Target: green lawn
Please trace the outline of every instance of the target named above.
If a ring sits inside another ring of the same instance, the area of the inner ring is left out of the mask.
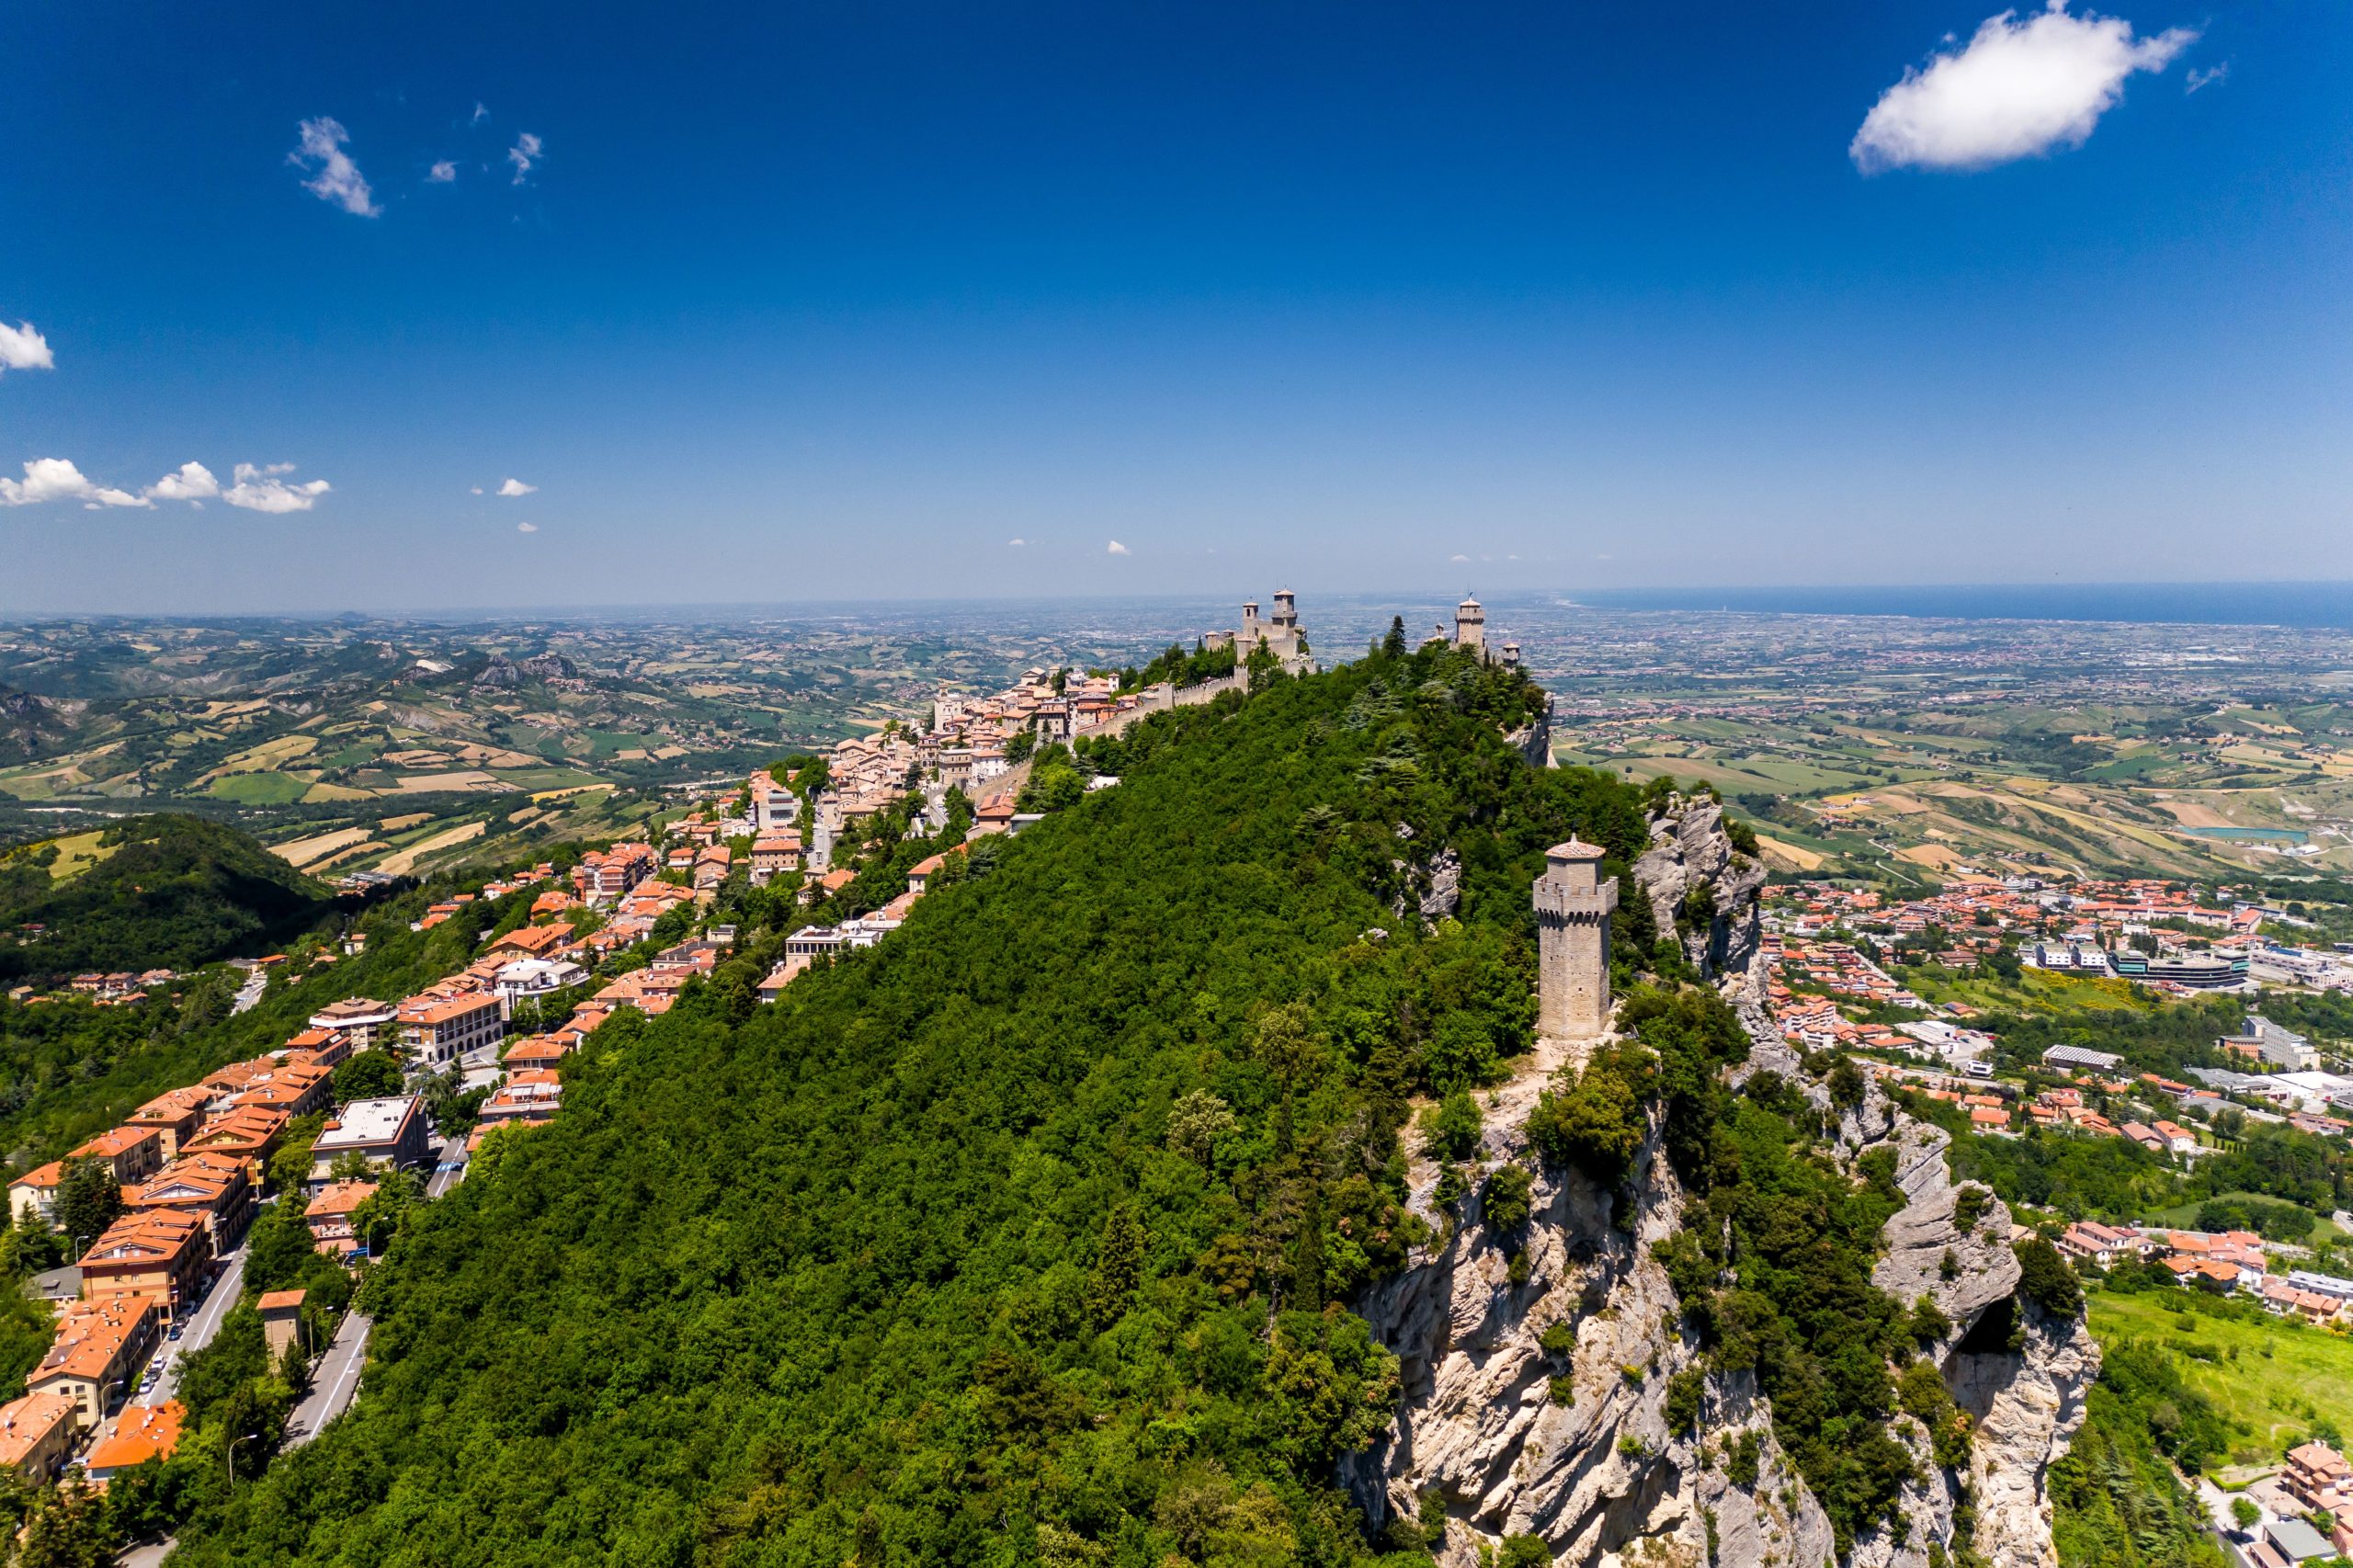
[[[2306,1435],[2315,1418],[2327,1418],[2341,1430],[2353,1431],[2353,1340],[2333,1332],[2268,1318],[2252,1324],[2226,1321],[2198,1314],[2185,1321],[2156,1296],[2094,1292],[2089,1297],[2089,1326],[2103,1346],[2130,1336],[2174,1347],[2187,1381],[2214,1403],[2234,1429],[2234,1462],[2256,1463],[2273,1460]],[[2196,1354],[2181,1354],[2181,1346],[2194,1346]]]
[[[298,801],[309,790],[311,781],[286,774],[263,772],[236,774],[217,779],[204,791],[208,796],[250,805],[281,804]]]
[[[2106,977],[2069,976],[2034,969],[2024,970],[2017,983],[1962,976],[1952,971],[1924,968],[1905,971],[1901,978],[1925,1000],[1936,1003],[1957,1001],[1983,1009],[2051,1014],[2086,1011],[2154,1012],[2160,1004],[2148,993],[2137,992],[2130,982]]]

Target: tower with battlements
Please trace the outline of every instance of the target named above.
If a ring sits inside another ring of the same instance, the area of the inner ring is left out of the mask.
[[[1484,619],[1483,608],[1474,597],[1467,597],[1458,607],[1455,618],[1454,646],[1484,653]]]
[[[1609,988],[1609,918],[1619,898],[1617,879],[1601,880],[1598,871],[1606,851],[1574,839],[1548,849],[1546,870],[1533,884],[1533,901],[1539,926],[1540,1009],[1538,1033],[1543,1037],[1571,1040],[1591,1040],[1606,1032],[1611,1009]]]

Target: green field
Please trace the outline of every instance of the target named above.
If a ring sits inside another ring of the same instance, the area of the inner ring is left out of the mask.
[[[239,773],[215,780],[204,792],[210,797],[249,805],[284,804],[301,800],[310,788],[309,780],[290,774],[278,773]]]
[[[1924,1000],[1933,1003],[1959,1002],[1983,1010],[2043,1013],[2097,1011],[2155,1012],[2161,1004],[2154,994],[2136,987],[2130,982],[2112,978],[2064,975],[2034,969],[2026,969],[2016,982],[1963,975],[1959,972],[1932,969],[1913,969],[1899,976]]]
[[[2104,1346],[2130,1336],[2175,1347],[2185,1378],[2234,1425],[2233,1461],[2240,1463],[2270,1462],[2307,1435],[2315,1419],[2327,1419],[2342,1430],[2353,1430],[2353,1339],[2330,1331],[2268,1318],[2245,1324],[2196,1314],[2186,1318],[2152,1295],[2131,1296],[2095,1291],[2089,1295],[2089,1328]],[[2197,1354],[2180,1354],[2183,1346],[2195,1346]]]
[[[2170,1209],[2153,1211],[2148,1217],[2151,1222],[2185,1228],[2194,1228],[2200,1207],[2207,1201],[2252,1201],[2267,1204],[2278,1204],[2279,1199],[2257,1193],[2234,1191],[2219,1195],[2216,1199],[2194,1200]],[[2308,1244],[2318,1245],[2342,1240],[2345,1233],[2325,1217],[2316,1217],[2314,1226],[2308,1239]]]

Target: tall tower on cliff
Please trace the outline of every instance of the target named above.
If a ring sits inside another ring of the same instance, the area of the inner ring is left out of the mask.
[[[1618,880],[1600,881],[1598,870],[1606,851],[1574,839],[1548,849],[1546,872],[1533,883],[1533,899],[1539,925],[1540,1007],[1538,1033],[1544,1037],[1573,1040],[1592,1039],[1605,1032],[1611,1010],[1608,967],[1610,915],[1618,902]]]
[[[1458,608],[1455,619],[1454,644],[1460,648],[1466,648],[1484,653],[1484,616],[1483,608],[1474,597],[1467,597]]]

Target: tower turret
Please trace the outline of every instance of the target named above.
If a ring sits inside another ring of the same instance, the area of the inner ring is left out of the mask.
[[[1600,880],[1599,871],[1606,851],[1574,838],[1548,849],[1546,871],[1533,883],[1533,901],[1539,926],[1540,1010],[1538,1031],[1543,1037],[1570,1040],[1592,1040],[1606,1031],[1611,1009],[1608,970],[1609,918],[1619,901],[1617,879]]]
[[[1458,607],[1455,619],[1454,642],[1456,646],[1483,653],[1484,621],[1483,608],[1474,597],[1467,597]]]

